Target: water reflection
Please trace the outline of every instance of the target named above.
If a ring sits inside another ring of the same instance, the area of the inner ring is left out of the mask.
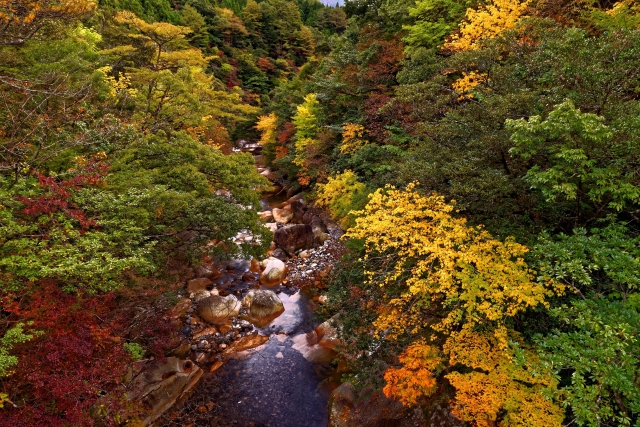
[[[314,327],[310,305],[300,292],[290,295],[279,293],[286,311],[269,326],[262,328],[261,333],[270,333],[270,340],[260,347],[234,355],[220,370],[200,387],[197,393],[210,393],[210,398],[216,403],[217,409],[210,420],[211,425],[257,426],[270,427],[325,427],[328,421],[327,404],[329,390],[321,384],[333,371],[328,362],[327,349],[319,350],[315,344],[307,345],[307,335],[312,336]],[[313,359],[316,363],[311,363],[304,355],[323,353],[323,357]]]

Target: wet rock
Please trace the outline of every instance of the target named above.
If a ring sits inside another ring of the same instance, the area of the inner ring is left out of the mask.
[[[324,347],[329,348],[335,350],[338,346],[343,344],[341,339],[339,337],[339,331],[342,327],[339,321],[339,314],[336,314],[328,320],[323,323],[317,327],[315,331],[319,339],[318,344]]]
[[[221,273],[218,269],[213,268],[212,266],[207,265],[203,265],[198,267],[195,271],[196,277],[201,278],[205,277],[210,280],[215,280],[220,277]]]
[[[191,350],[189,342],[186,340],[182,342],[178,346],[170,351],[167,355],[168,356],[172,356],[181,359],[185,359],[187,356],[190,350]]]
[[[274,218],[277,223],[283,224],[287,224],[293,217],[293,213],[290,211],[283,209],[274,208],[272,212]]]
[[[418,427],[428,425],[424,414],[420,408],[406,408],[399,402],[386,398],[382,392],[378,390],[374,391],[364,390],[360,398],[356,398],[354,387],[348,382],[342,384],[332,392],[329,403],[329,427],[374,427],[383,426],[406,427]]]
[[[286,252],[282,249],[280,248],[276,248],[271,255],[273,257],[279,259],[284,262],[286,262],[289,258],[289,257]]]
[[[211,296],[211,292],[209,291],[204,290],[204,291],[197,292],[194,296],[193,300],[196,304],[197,303],[202,300]]]
[[[260,283],[266,286],[274,286],[280,284],[286,273],[286,267],[283,261],[276,258],[269,258],[267,262],[263,271],[260,276]]]
[[[298,255],[299,258],[304,259],[309,259],[311,257],[311,253],[307,250],[303,250],[305,251],[301,251]]]
[[[220,346],[227,349],[223,353],[227,354],[244,351],[260,346],[270,339],[268,336],[264,336],[257,334],[252,334],[247,336],[243,337],[236,341],[227,348],[224,345]]]
[[[291,211],[293,214],[293,218],[294,222],[299,223],[303,223],[303,219],[305,212],[305,208],[303,202],[299,200],[298,200],[291,202]]]
[[[294,182],[290,188],[288,188],[286,194],[288,198],[290,198],[295,195],[301,192],[302,190],[302,188],[299,183],[295,182]]]
[[[327,233],[321,232],[317,232],[319,233],[314,233],[314,240],[320,245],[322,245],[327,241],[331,239],[331,235]]]
[[[309,209],[304,213],[302,222],[305,224],[311,224],[311,223],[314,218],[319,216],[320,211],[316,209]]]
[[[272,212],[270,211],[263,211],[258,214],[261,219],[266,222],[272,222],[274,221],[274,217]]]
[[[168,314],[170,318],[175,319],[181,318],[187,314],[188,310],[192,307],[192,303],[190,299],[182,297],[174,307],[170,309]]]
[[[229,322],[232,317],[236,317],[238,316],[241,305],[235,296],[229,295],[224,297],[219,295],[212,295],[198,302],[198,306],[197,311],[200,317],[205,321],[214,324],[224,324]]]
[[[150,425],[175,404],[184,401],[193,390],[204,372],[192,362],[179,359],[175,357],[169,357],[161,361],[140,361],[132,368],[131,377],[137,373],[128,388],[127,399],[141,403],[145,407],[150,409],[143,421],[144,425]]]
[[[324,221],[319,217],[315,216],[311,221],[309,225],[310,225],[313,232],[315,235],[315,233],[324,232],[326,233],[328,231]]]
[[[252,282],[256,280],[255,274],[251,272],[247,272],[242,275],[242,281],[245,282]]]
[[[276,244],[290,255],[293,255],[298,249],[310,249],[313,247],[314,237],[311,227],[308,225],[301,224],[299,225],[292,225],[278,229],[275,235],[274,240]]]
[[[218,331],[216,327],[209,327],[198,333],[193,336],[193,339],[196,340],[202,337],[209,336],[214,336]]]
[[[257,273],[259,273],[261,269],[260,270],[260,265],[259,261],[255,258],[252,258],[251,263],[250,261],[250,266],[249,270],[252,272]]]
[[[274,292],[267,290],[252,290],[242,299],[242,305],[247,308],[247,314],[242,317],[260,328],[261,327],[265,326],[282,314],[285,310],[283,303],[280,299]]]
[[[187,292],[192,293],[197,293],[205,290],[213,284],[211,280],[205,277],[191,280],[187,281]]]

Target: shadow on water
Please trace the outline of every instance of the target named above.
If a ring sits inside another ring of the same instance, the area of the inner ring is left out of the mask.
[[[285,312],[270,325],[259,330],[262,335],[270,335],[270,339],[258,348],[234,354],[221,369],[204,380],[187,403],[195,409],[210,402],[216,403],[206,417],[199,417],[195,425],[257,427],[326,427],[328,422],[327,406],[330,389],[324,386],[325,380],[334,372],[328,360],[332,355],[329,351],[311,343],[306,345],[307,336],[312,336],[316,324],[312,322],[313,314],[307,299],[301,292],[292,295],[278,294],[285,306]],[[312,364],[308,359],[317,361]]]
[[[326,427],[328,419],[327,409],[328,391],[323,388],[321,383],[332,372],[328,363],[312,363],[305,359],[300,351],[295,349],[295,337],[304,337],[315,329],[310,320],[312,315],[306,298],[299,292],[289,296],[281,293],[280,297],[285,305],[285,312],[269,326],[262,329],[261,333],[271,332],[270,339],[261,347],[238,354],[224,365],[210,381],[213,386],[211,398],[216,403],[220,410],[215,413],[217,425],[229,424],[242,426],[289,427]]]

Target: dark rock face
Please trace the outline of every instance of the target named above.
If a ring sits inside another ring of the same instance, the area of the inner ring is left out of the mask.
[[[314,208],[311,208],[307,209],[303,216],[302,222],[305,224],[310,224],[315,217],[319,217],[321,213],[322,212],[318,209]]]
[[[274,240],[276,244],[291,256],[299,249],[309,249],[313,247],[314,237],[311,226],[302,224],[280,228],[276,231]]]
[[[280,248],[275,249],[271,255],[271,256],[285,262],[289,259],[289,257],[286,252],[282,249]]]
[[[293,220],[294,222],[299,224],[303,223],[303,220],[305,212],[305,207],[302,201],[298,200],[297,200],[291,203],[291,210],[294,216]]]

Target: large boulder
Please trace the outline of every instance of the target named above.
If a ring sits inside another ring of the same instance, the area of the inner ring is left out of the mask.
[[[275,258],[269,258],[267,261],[263,271],[262,272],[259,279],[260,283],[266,286],[275,286],[281,283],[285,276],[286,272],[286,267],[283,261]]]
[[[279,228],[276,232],[274,238],[275,243],[281,248],[285,250],[289,255],[293,255],[297,250],[304,249],[309,249],[313,247],[314,239],[314,235],[310,226],[302,224]]]
[[[198,383],[203,373],[201,369],[191,361],[179,359],[175,357],[169,357],[162,360],[135,362],[130,371],[128,377],[133,379],[129,385],[127,395],[127,399],[138,402],[144,407],[149,408],[143,421],[144,425],[148,426],[155,422],[164,413],[173,406],[185,401]]]
[[[242,305],[247,309],[247,313],[245,319],[257,326],[262,327],[267,325],[285,311],[284,305],[277,295],[273,292],[268,290],[252,290],[242,299]]]
[[[272,212],[273,217],[276,222],[282,224],[286,224],[290,222],[294,215],[290,210],[274,208]]]
[[[212,286],[213,282],[209,279],[205,277],[191,280],[187,281],[187,292],[192,293],[197,293],[202,291],[207,290],[207,288]]]
[[[290,206],[291,206],[291,210],[293,214],[293,221],[299,224],[303,223],[303,220],[305,212],[305,207],[302,201],[301,200],[297,200],[293,202],[292,202]]]
[[[229,323],[231,318],[238,316],[241,305],[240,303],[234,295],[222,296],[215,294],[198,301],[197,311],[200,318],[212,324],[225,324]]]

